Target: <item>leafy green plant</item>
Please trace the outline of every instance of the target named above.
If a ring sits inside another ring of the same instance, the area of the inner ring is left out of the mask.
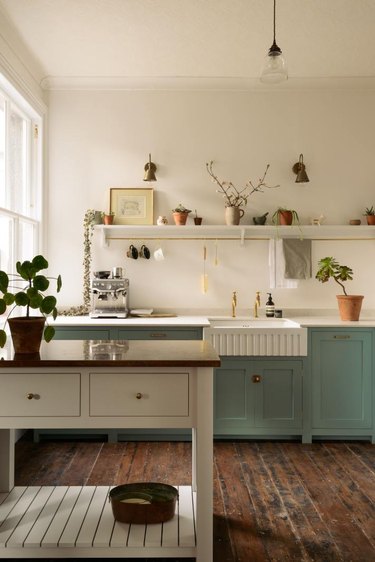
[[[177,213],[187,213],[187,214],[191,212],[192,211],[186,208],[181,203],[174,209],[172,209],[172,212]]]
[[[48,261],[41,255],[37,255],[30,261],[16,262],[16,274],[8,274],[4,271],[0,271],[0,291],[3,295],[0,299],[0,314],[4,314],[9,306],[14,305],[7,316],[5,322],[4,327],[14,309],[18,306],[26,307],[26,317],[30,317],[30,309],[39,310],[43,316],[51,314],[55,320],[57,313],[56,305],[57,303],[56,297],[49,295],[45,296],[45,292],[49,287],[50,283],[49,279],[56,279],[56,289],[58,293],[61,290],[62,282],[60,275],[56,278],[37,274],[42,270],[48,268]],[[44,330],[43,337],[48,342],[55,336],[55,329],[51,326],[47,325]],[[0,329],[0,347],[4,347],[7,339],[7,335],[4,329]]]
[[[345,296],[347,296],[347,292],[343,283],[349,280],[353,280],[353,270],[349,267],[344,265],[340,265],[335,258],[331,257],[326,257],[321,259],[318,263],[318,270],[315,277],[321,282],[324,283],[329,281],[329,279],[333,279],[337,283],[339,284],[342,289]]]
[[[375,210],[373,206],[369,207],[366,207],[364,213],[365,216],[371,216],[375,215]]]

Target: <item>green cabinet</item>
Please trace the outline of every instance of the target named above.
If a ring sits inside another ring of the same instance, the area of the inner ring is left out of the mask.
[[[267,358],[254,360],[250,358],[236,357],[221,357],[222,366],[215,370],[214,409],[214,431],[216,436],[233,436],[242,437],[251,436],[302,435],[302,384],[303,360],[278,358],[274,359]]]
[[[106,340],[110,339],[115,340],[187,340],[197,340],[202,339],[202,327],[186,327],[156,326],[152,328],[148,327],[132,327],[134,326],[125,327],[122,325],[118,327],[105,325],[102,327],[96,325],[94,326],[59,326],[55,327],[56,332],[55,339],[66,340],[71,339],[94,340],[101,339]]]
[[[311,429],[312,435],[353,436],[364,436],[373,434],[372,406],[373,400],[373,344],[374,330],[357,329],[317,329],[311,330],[311,345],[310,349],[311,361]]]

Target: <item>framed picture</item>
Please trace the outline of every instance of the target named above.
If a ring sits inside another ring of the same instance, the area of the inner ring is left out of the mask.
[[[153,225],[153,188],[110,188],[110,211],[115,213],[114,224],[131,225]]]

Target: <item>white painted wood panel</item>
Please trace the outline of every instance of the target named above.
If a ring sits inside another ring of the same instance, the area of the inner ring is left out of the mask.
[[[187,416],[189,412],[189,372],[167,373],[144,373],[90,373],[90,416]]]
[[[1,417],[44,416],[80,416],[80,373],[59,373],[45,372],[41,374],[31,373],[19,373],[15,372],[10,374],[6,373],[0,374],[0,384],[2,391],[0,395],[0,407]],[[29,399],[27,395],[34,395]]]
[[[70,557],[129,557],[195,557],[194,495],[190,486],[179,487],[179,497],[174,518],[164,524],[148,525],[132,525],[116,522],[113,516],[111,505],[108,500],[109,486],[89,487],[59,487],[48,486],[44,487],[16,487],[10,493],[1,495],[2,502],[0,506],[0,558],[28,557],[32,558],[61,557],[67,551]]]

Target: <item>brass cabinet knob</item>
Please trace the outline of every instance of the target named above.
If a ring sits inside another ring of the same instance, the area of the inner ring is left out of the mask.
[[[34,399],[37,400],[40,398],[40,395],[35,393],[28,393],[26,396],[27,399],[30,400]]]
[[[253,375],[252,378],[253,383],[259,383],[261,382],[261,378],[260,375]]]
[[[141,399],[143,397],[142,393],[137,393],[136,396],[137,399]]]

